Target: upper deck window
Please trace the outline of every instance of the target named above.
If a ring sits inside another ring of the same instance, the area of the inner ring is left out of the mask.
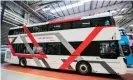
[[[64,22],[66,23],[62,23],[62,28],[65,29],[71,29],[72,26],[70,25],[73,23],[69,22]]]
[[[18,29],[9,30],[9,35],[13,35],[20,34],[24,34],[24,30],[22,28],[18,28]]]
[[[99,17],[101,18],[97,18],[87,19],[74,21],[64,22],[52,24],[41,25],[30,27],[28,27],[29,31],[32,33],[40,32],[51,31],[59,30],[72,29],[81,28],[96,27],[105,26],[114,25],[115,23],[113,18],[111,17]],[[9,35],[24,34],[24,32],[23,28],[19,28],[19,29],[10,30],[9,33]]]
[[[88,19],[85,20],[75,21],[72,22],[72,27],[73,29],[78,28],[83,28],[90,27],[90,20]]]
[[[111,17],[105,17],[101,18],[97,18],[91,19],[91,25],[92,27],[101,26],[105,26],[114,25],[114,22]]]

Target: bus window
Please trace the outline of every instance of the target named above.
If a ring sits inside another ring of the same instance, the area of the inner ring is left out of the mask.
[[[54,28],[54,30],[61,30],[62,28],[61,23],[59,24],[53,24]]]
[[[54,24],[49,24],[48,27],[48,31],[53,31],[54,29]]]
[[[97,18],[91,19],[91,25],[92,27],[101,26],[106,26],[111,25],[111,22],[109,17],[104,17],[106,18]]]
[[[99,56],[100,53],[99,48],[99,43],[96,41],[92,41],[83,51],[81,55],[82,56]]]
[[[15,29],[14,32],[14,34],[19,34],[19,29]]]
[[[108,19],[105,19],[104,25],[105,24],[106,25],[110,25],[110,23]]]
[[[82,20],[82,27],[90,27],[90,20],[86,19],[87,20]]]
[[[75,21],[73,22],[72,23],[72,27],[73,29],[78,28],[82,28],[82,21]]]
[[[46,53],[47,47],[46,48],[46,43],[39,43],[40,46],[42,51]]]
[[[35,26],[28,29],[33,33],[40,32],[44,31],[39,27],[41,26]]]
[[[65,29],[71,29],[72,25],[71,27],[71,22],[64,22],[66,23],[62,23],[62,28]]]
[[[43,32],[47,31],[47,25],[42,25],[39,27]]]
[[[13,35],[14,34],[14,30],[9,30],[9,35]]]
[[[62,44],[58,43],[48,43],[47,46],[47,53],[45,54],[52,55],[61,55],[61,53],[60,50],[61,52],[60,45]]]
[[[24,29],[20,28],[19,30],[19,34],[24,34]]]
[[[116,58],[121,54],[117,54],[119,53],[118,50],[119,52],[118,47],[115,42],[101,42],[100,45],[100,57],[103,58]]]

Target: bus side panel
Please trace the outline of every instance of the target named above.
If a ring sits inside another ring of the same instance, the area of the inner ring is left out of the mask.
[[[19,64],[19,58],[17,56],[13,56],[10,51],[6,51],[8,52],[5,54],[5,62],[16,64]]]

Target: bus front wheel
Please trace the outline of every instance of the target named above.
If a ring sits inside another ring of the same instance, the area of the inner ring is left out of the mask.
[[[27,62],[25,58],[20,58],[19,61],[19,65],[25,67],[27,64]]]
[[[92,71],[91,65],[87,62],[83,61],[81,61],[77,63],[76,67],[76,71],[81,74],[84,75],[90,74]]]

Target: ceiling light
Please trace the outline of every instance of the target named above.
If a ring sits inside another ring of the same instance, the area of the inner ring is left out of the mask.
[[[117,11],[115,10],[110,11],[111,14],[117,13]]]
[[[133,26],[133,24],[129,25],[132,26]]]
[[[114,18],[122,18],[124,16],[114,16]]]
[[[44,11],[44,12],[50,10],[50,8],[45,8],[41,10]]]
[[[122,10],[121,8],[121,12],[125,11],[126,9],[127,11],[127,8],[123,8]]]
[[[73,3],[74,4],[66,5],[66,6],[63,6],[59,8],[59,7],[55,8],[55,10],[53,9],[53,10],[51,10],[52,13],[55,13],[55,12],[60,12],[61,10],[66,10],[66,9],[69,9],[73,7],[77,7],[77,6],[80,6],[85,4],[85,2],[88,2],[92,0],[84,0],[76,3]],[[61,8],[61,9],[60,9]]]

